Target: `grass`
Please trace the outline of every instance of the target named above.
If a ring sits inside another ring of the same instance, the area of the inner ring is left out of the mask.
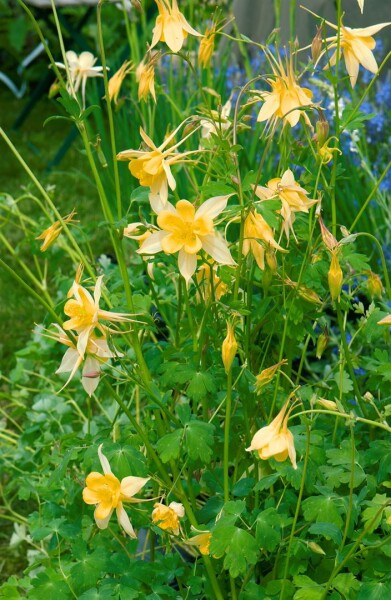
[[[78,211],[78,218],[92,226],[96,212],[97,196],[89,177],[84,158],[81,154],[78,138],[73,142],[60,164],[48,172],[47,166],[56,154],[70,130],[70,124],[62,120],[50,121],[44,128],[44,121],[51,115],[59,114],[57,102],[44,97],[37,103],[20,129],[12,131],[12,125],[27,101],[27,97],[17,101],[9,91],[2,89],[0,95],[0,110],[3,117],[2,126],[24,159],[46,189],[50,189],[60,213],[66,215],[74,208]],[[31,327],[26,327],[26,323],[40,322],[44,315],[44,309],[22,291],[20,285],[5,272],[1,272],[0,315],[0,359],[4,369],[8,370],[15,362],[14,353],[22,348],[24,343],[31,335]],[[2,168],[0,172],[0,195],[6,194],[16,199],[28,191],[38,197],[38,192],[28,176],[4,142],[0,141]],[[1,203],[5,202],[4,197],[0,201],[0,222],[1,232],[12,246],[18,246],[18,256],[28,264],[32,264],[32,253],[39,251],[33,239],[26,240],[9,223]],[[39,207],[31,200],[24,200],[23,211],[29,217],[35,220],[41,219],[42,227],[36,231],[36,236],[50,224],[46,219],[42,220]],[[12,260],[7,250],[3,256],[12,267]],[[98,254],[104,251],[104,242],[98,245]]]

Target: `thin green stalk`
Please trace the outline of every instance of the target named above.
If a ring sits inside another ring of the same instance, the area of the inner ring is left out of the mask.
[[[229,501],[230,494],[229,489],[230,489],[229,482],[229,452],[230,430],[230,425],[232,406],[232,369],[230,368],[227,374],[227,384],[226,407],[226,411],[224,427],[224,451],[223,458],[224,480],[224,497],[225,503]]]
[[[391,427],[387,424],[383,422],[379,422],[375,421],[365,418],[356,416],[352,413],[342,413],[338,411],[325,410],[321,409],[310,410],[306,410],[290,415],[289,420],[295,417],[307,414],[326,414],[331,415],[337,418],[342,418],[356,422],[364,423],[370,425],[368,426],[377,427],[391,433]]]
[[[307,471],[310,449],[311,426],[307,423],[306,427],[307,431],[306,442],[306,448],[302,474],[300,488],[296,508],[289,539],[286,559],[282,584],[280,595],[280,600],[284,600],[284,594],[289,568],[290,560],[290,556],[294,535],[296,530],[296,526],[301,506],[301,501],[303,496]]]
[[[349,230],[353,230],[359,220],[365,211],[367,207],[371,200],[378,190],[381,183],[387,174],[391,166],[391,160],[382,173],[376,184],[365,201],[352,223]]]
[[[102,22],[101,17],[102,5],[99,1],[97,9],[97,21],[98,35],[103,71],[103,77],[105,93],[105,98],[107,110],[109,126],[110,143],[112,154],[112,159],[114,175],[115,189],[117,209],[117,219],[121,221],[122,215],[122,203],[120,185],[119,173],[117,157],[114,122],[110,96],[109,97],[107,70],[106,58],[105,51],[102,28]]]
[[[340,307],[338,301],[335,302],[338,323],[340,331],[341,342],[343,348],[344,356],[353,385],[358,404],[360,408],[363,415],[367,417],[367,412],[365,406],[365,402],[363,399],[357,383],[351,359],[350,354],[349,348],[346,340],[346,336],[344,324]]]
[[[353,496],[355,473],[355,455],[354,432],[354,428],[352,423],[350,423],[351,447],[351,473],[349,485],[349,499],[348,510],[346,515],[344,531],[340,546],[339,547],[338,552],[341,553],[345,545],[351,522],[353,509]]]
[[[10,267],[0,258],[0,265],[34,298],[46,309],[57,323],[62,327],[63,323],[61,319],[54,310],[51,305],[48,304],[45,299],[32,288]],[[70,336],[70,332],[66,332],[68,336]],[[71,337],[72,341],[75,341],[72,335]]]
[[[144,430],[139,424],[129,409],[107,380],[105,377],[103,381],[110,394],[115,400],[123,412],[128,418],[134,428],[143,441],[144,444],[148,452],[156,466],[163,480],[167,486],[171,486],[171,482],[167,474],[167,472],[149,440],[147,435]]]
[[[95,278],[95,275],[89,264],[85,264],[84,255],[74,238],[69,227],[65,222],[48,194],[27,164],[2,128],[0,128],[0,135],[4,140],[16,158],[35,185],[57,218],[59,220],[70,243],[76,252],[79,259],[85,266],[89,274]]]

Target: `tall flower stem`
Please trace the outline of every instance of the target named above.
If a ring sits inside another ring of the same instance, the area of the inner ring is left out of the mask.
[[[284,600],[284,596],[285,586],[289,570],[290,559],[290,555],[294,536],[296,529],[297,521],[299,516],[301,505],[301,501],[303,496],[305,484],[307,470],[309,457],[310,447],[311,425],[307,423],[306,451],[304,460],[303,469],[299,493],[296,508],[289,539],[286,559],[285,564],[284,573],[280,595],[280,600]]]
[[[230,425],[232,406],[232,369],[230,368],[227,375],[227,384],[226,407],[226,411],[224,429],[224,450],[223,457],[224,479],[224,498],[225,502],[228,502],[230,497],[229,490],[229,447]]]
[[[111,100],[109,96],[106,59],[103,36],[102,29],[102,21],[101,16],[102,6],[99,1],[97,9],[97,15],[98,35],[103,71],[103,77],[105,92],[105,97],[108,117],[109,127],[110,143],[112,154],[112,163],[114,175],[115,189],[117,209],[117,219],[121,221],[122,215],[122,205],[118,164],[116,157],[117,153],[116,148],[115,133]]]

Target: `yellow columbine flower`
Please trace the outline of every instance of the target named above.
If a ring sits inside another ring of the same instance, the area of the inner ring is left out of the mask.
[[[202,249],[214,259],[218,264],[235,265],[225,240],[218,235],[214,228],[213,219],[219,215],[226,207],[229,195],[212,198],[203,203],[200,208],[196,211],[194,206],[187,200],[180,200],[175,207],[167,201],[166,209],[158,213],[157,223],[161,230],[154,233],[146,239],[137,252],[141,254],[155,254],[162,251],[168,254],[178,253],[178,261],[179,271],[188,283],[197,268],[197,253]]]
[[[82,94],[83,108],[85,107],[85,92],[87,79],[90,77],[103,77],[103,66],[95,66],[97,59],[91,52],[85,51],[78,55],[73,51],[67,51],[65,55],[68,65],[69,73],[71,81],[68,84],[68,89],[72,94],[72,90],[77,93],[81,85]],[[66,67],[64,63],[56,62],[55,64],[59,67],[65,69]]]
[[[153,31],[153,39],[150,47],[153,48],[160,41],[165,42],[172,52],[180,52],[184,41],[188,34],[201,37],[202,35],[192,28],[183,15],[179,10],[177,0],[155,0],[158,7],[159,13]]]
[[[261,371],[256,377],[256,381],[255,385],[256,393],[259,395],[264,387],[269,384],[272,380],[279,367],[288,363],[287,359],[283,359],[283,360]]]
[[[154,81],[155,73],[155,65],[157,61],[160,57],[160,52],[156,52],[152,57],[149,52],[149,58],[145,64],[144,60],[140,62],[136,70],[136,79],[139,84],[138,91],[138,99],[146,101],[150,93],[156,104],[156,97]]]
[[[133,68],[133,63],[127,59],[122,65],[116,72],[108,81],[108,92],[110,101],[114,101],[115,104],[117,104],[118,98],[119,93],[123,82],[127,74],[131,72]]]
[[[216,30],[216,25],[214,22],[211,27],[206,29],[204,36],[200,43],[198,54],[198,62],[201,68],[207,68],[210,64],[214,49]]]
[[[343,53],[346,69],[349,75],[352,87],[354,87],[357,81],[360,63],[366,69],[375,74],[378,72],[378,66],[372,51],[376,45],[376,41],[372,36],[385,27],[391,25],[391,23],[387,22],[363,28],[356,28],[354,29],[340,25],[340,35],[339,46]],[[327,51],[336,48],[334,53],[328,62],[326,68],[336,64],[337,56],[338,36],[326,38],[326,42],[331,42],[327,47]],[[337,26],[327,21],[326,22],[329,26],[338,31]]]
[[[270,121],[270,126],[273,130],[279,118],[289,123],[292,128],[299,122],[300,116],[303,116],[306,123],[311,126],[308,116],[305,111],[300,110],[300,107],[312,106],[312,93],[309,89],[300,87],[295,77],[293,69],[292,58],[288,59],[285,68],[279,55],[276,61],[270,54],[269,59],[275,77],[266,79],[272,88],[272,92],[259,92],[264,103],[257,117],[257,121],[261,122],[266,121]]]
[[[101,365],[107,362],[111,358],[120,357],[124,355],[119,352],[114,352],[110,349],[105,336],[98,337],[93,333],[90,334],[84,356],[80,354],[77,348],[77,337],[75,345],[65,332],[55,323],[58,331],[55,333],[51,331],[44,336],[61,343],[68,347],[55,374],[64,373],[70,373],[68,378],[61,391],[67,386],[74,376],[78,369],[84,362],[81,381],[84,389],[90,397],[94,393],[99,383]]]
[[[100,319],[113,322],[122,322],[129,321],[129,315],[107,311],[99,308],[99,302],[101,295],[101,291],[103,276],[99,276],[96,282],[93,297],[88,290],[75,281],[72,287],[72,291],[74,298],[67,301],[64,307],[64,312],[70,319],[64,322],[63,326],[66,331],[73,330],[78,333],[77,349],[79,353],[83,358],[87,348],[88,341],[94,329],[97,328],[104,334],[109,328],[99,322]]]
[[[251,211],[245,219],[244,228],[244,238],[242,250],[245,257],[251,251],[260,269],[263,270],[265,266],[265,249],[264,244],[268,247],[272,247],[283,252],[287,252],[275,241],[272,229],[261,215],[255,211]]]
[[[269,425],[264,427],[257,431],[252,440],[250,447],[245,451],[257,451],[260,458],[266,460],[272,457],[279,462],[285,461],[289,455],[293,468],[297,470],[296,455],[293,436],[287,426],[289,415],[293,407],[288,410],[289,398],[276,417]]]
[[[262,200],[266,200],[274,198],[280,198],[282,205],[280,210],[276,212],[280,213],[283,219],[283,229],[289,241],[290,230],[296,239],[293,227],[296,212],[301,212],[308,213],[309,208],[319,201],[307,198],[308,194],[306,190],[296,183],[293,173],[290,169],[287,169],[281,178],[275,178],[270,180],[265,187],[257,186],[254,189],[256,196]]]
[[[171,165],[182,162],[186,162],[186,157],[194,151],[179,153],[175,150],[194,132],[193,131],[183,139],[172,146],[169,145],[182,125],[181,123],[165,140],[158,148],[144,130],[140,127],[140,134],[145,143],[150,149],[146,151],[129,149],[121,152],[117,155],[117,160],[129,160],[129,169],[132,175],[138,179],[141,186],[150,187],[150,193],[149,198],[153,209],[156,213],[166,205],[168,197],[168,187],[173,191],[176,187],[176,182],[171,171]]]
[[[136,502],[141,501],[133,496],[143,488],[150,479],[132,476],[124,477],[121,482],[112,472],[108,459],[103,454],[102,449],[103,443],[98,447],[98,454],[102,468],[104,474],[93,472],[88,475],[86,479],[86,486],[83,490],[83,499],[86,504],[96,505],[94,516],[97,526],[101,529],[106,529],[114,509],[116,510],[117,518],[120,525],[129,536],[133,538],[137,538],[128,516],[123,507],[123,502]]]
[[[209,556],[209,550],[212,534],[208,532],[203,532],[192,537],[186,540],[186,544],[197,547],[200,553],[205,556]]]
[[[172,502],[167,506],[162,503],[155,503],[153,512],[152,513],[152,521],[160,528],[166,531],[172,531],[173,534],[178,536],[180,527],[179,520],[181,518],[186,514],[182,503]]]
[[[34,239],[40,240],[44,240],[40,248],[41,252],[46,251],[55,241],[58,237],[62,230],[64,222],[66,224],[73,222],[77,222],[73,218],[76,213],[74,210],[71,213],[62,219],[62,222],[59,220],[56,221],[39,235]]]
[[[222,347],[222,359],[226,374],[230,371],[233,361],[237,352],[238,346],[237,342],[235,337],[233,324],[227,322],[227,333],[226,337],[223,342]]]

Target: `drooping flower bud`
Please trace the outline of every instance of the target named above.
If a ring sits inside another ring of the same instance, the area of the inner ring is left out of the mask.
[[[327,347],[329,340],[329,334],[328,329],[326,326],[323,331],[319,336],[317,341],[316,352],[316,356],[319,360]]]
[[[311,53],[313,62],[316,63],[319,58],[320,54],[321,54],[323,41],[322,30],[323,29],[322,25],[318,27],[317,26],[317,31],[315,36],[312,41],[311,46]]]
[[[255,389],[257,394],[259,395],[264,387],[271,382],[278,368],[288,362],[285,358],[283,360],[272,366],[261,371],[256,377]]]
[[[367,286],[368,291],[372,299],[377,297],[381,297],[383,292],[383,286],[380,277],[375,273],[371,271],[369,271],[367,275],[368,275]]]
[[[332,257],[330,267],[328,273],[328,280],[330,292],[332,300],[339,300],[342,287],[343,274],[336,252],[332,252]]]
[[[227,335],[223,342],[222,347],[222,359],[226,373],[230,371],[233,361],[237,351],[238,345],[234,333],[234,328],[231,323],[227,322]]]
[[[320,111],[319,115],[319,119],[316,123],[316,131],[317,141],[320,147],[322,147],[325,143],[328,138],[329,132],[329,124],[324,115],[322,111]]]
[[[338,244],[338,242],[331,232],[330,232],[324,224],[324,223],[321,216],[319,216],[319,224],[321,229],[321,233],[323,242],[327,248],[328,250],[333,251],[336,247]]]

